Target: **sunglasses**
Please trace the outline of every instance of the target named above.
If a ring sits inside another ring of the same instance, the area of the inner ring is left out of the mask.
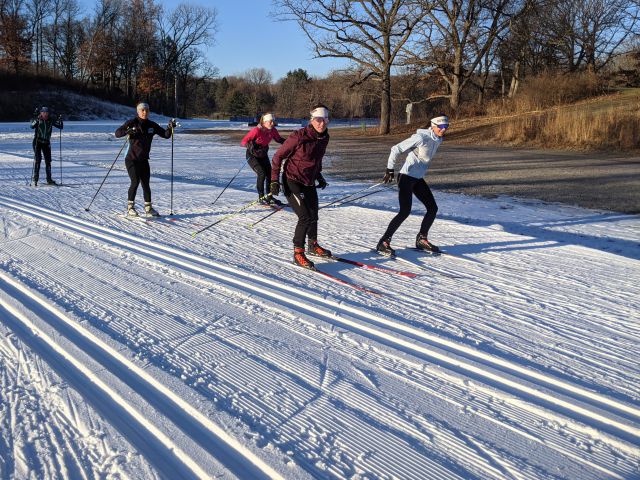
[[[439,129],[442,130],[447,129],[449,128],[449,124],[440,124],[442,125],[432,124],[435,126]]]

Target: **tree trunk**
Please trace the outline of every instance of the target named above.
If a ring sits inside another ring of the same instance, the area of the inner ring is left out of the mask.
[[[381,92],[380,119],[379,134],[385,135],[390,133],[391,95],[391,81],[390,68],[387,68],[384,74],[383,73]]]

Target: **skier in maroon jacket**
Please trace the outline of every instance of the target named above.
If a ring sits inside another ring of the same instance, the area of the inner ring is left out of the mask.
[[[246,156],[249,166],[253,169],[257,176],[256,186],[260,203],[281,205],[282,203],[271,196],[265,196],[265,185],[269,189],[271,177],[271,167],[268,155],[269,143],[273,140],[281,144],[285,141],[274,126],[275,118],[271,113],[267,113],[260,118],[259,125],[250,130],[241,141],[241,145],[247,148]]]
[[[316,105],[312,110],[309,125],[292,133],[274,155],[272,161],[270,193],[275,196],[280,193],[281,185],[279,180],[282,169],[282,188],[289,204],[298,217],[293,239],[294,251],[294,263],[304,268],[315,269],[314,265],[305,254],[305,240],[307,240],[307,253],[314,256],[327,257],[332,253],[320,246],[317,240],[318,230],[317,226],[319,210],[317,188],[323,189],[328,185],[321,173],[323,159],[329,140],[327,128],[329,121],[329,112],[325,105]]]

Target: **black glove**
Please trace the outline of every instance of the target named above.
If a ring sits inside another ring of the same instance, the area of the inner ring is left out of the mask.
[[[321,189],[323,189],[327,187],[329,185],[321,174],[319,174],[317,180],[317,187]]]
[[[247,152],[249,155],[250,156],[255,157],[254,148],[255,144],[251,141],[246,144]]]
[[[136,134],[137,132],[137,130],[135,126],[131,126],[126,129],[126,134],[130,136],[132,136]]]
[[[385,184],[392,183],[394,179],[394,171],[393,169],[389,169],[387,168],[383,178],[381,182]]]
[[[177,122],[175,118],[173,118],[168,122],[167,129],[171,129],[172,130],[177,126]]]
[[[40,112],[39,108],[37,106],[34,110],[33,115],[34,118],[37,118],[39,116]]]
[[[279,195],[280,191],[280,183],[276,181],[272,181],[270,184],[270,192],[272,196],[276,196]]]

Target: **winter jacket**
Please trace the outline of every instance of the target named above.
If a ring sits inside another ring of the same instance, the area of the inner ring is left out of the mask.
[[[54,120],[50,118],[46,120],[40,118],[32,119],[31,125],[31,129],[35,129],[34,136],[34,142],[41,144],[49,144],[52,133],[52,127],[54,126],[59,129],[63,129],[63,123],[61,119],[56,119]]]
[[[148,119],[142,120],[139,116],[125,122],[125,123],[115,131],[116,139],[125,136],[129,127],[135,127],[136,133],[129,136],[129,147],[126,155],[125,160],[130,161],[143,161],[148,160],[152,141],[154,135],[158,135],[166,139],[171,138],[171,129],[165,130],[156,123]]]
[[[411,150],[399,172],[415,178],[424,178],[430,163],[438,148],[442,142],[443,138],[437,136],[431,128],[427,129],[419,129],[411,137],[392,147],[388,160],[387,169],[394,169],[394,163],[399,156],[406,151]]]
[[[271,181],[278,181],[281,169],[284,161],[284,174],[287,178],[301,183],[308,186],[314,185],[322,170],[322,162],[329,140],[329,132],[317,133],[314,127],[310,125],[291,133],[272,158],[272,165]]]
[[[247,146],[247,142],[253,142],[261,147],[268,147],[268,146],[272,139],[281,144],[285,141],[280,135],[276,128],[274,127],[270,129],[259,126],[256,126],[248,132],[242,140],[241,143],[242,146]]]

